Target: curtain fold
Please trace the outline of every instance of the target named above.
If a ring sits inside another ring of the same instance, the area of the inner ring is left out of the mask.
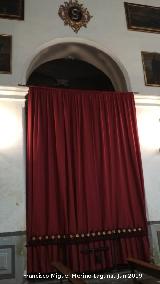
[[[75,271],[97,271],[108,268],[114,265],[126,263],[126,257],[130,256],[142,259],[148,259],[149,255],[144,192],[144,186],[140,151],[137,128],[134,98],[133,93],[124,93],[89,91],[57,89],[42,87],[31,87],[28,96],[27,141],[27,210],[28,272],[52,272],[51,262],[58,260],[66,263]]]

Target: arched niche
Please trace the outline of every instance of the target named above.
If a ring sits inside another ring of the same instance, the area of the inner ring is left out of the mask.
[[[72,58],[84,61],[94,66],[103,72],[111,81],[114,87],[115,91],[130,91],[130,84],[127,72],[122,64],[110,54],[107,53],[103,50],[86,42],[79,42],[73,41],[75,42],[69,41],[65,42],[57,42],[48,44],[48,46],[43,46],[33,57],[27,68],[24,72],[25,73],[22,80],[25,85],[29,77],[35,69],[46,62],[53,60],[64,58]]]
[[[55,59],[42,64],[34,70],[29,77],[27,82],[27,86],[46,86],[56,88],[81,89],[89,90],[112,91],[116,91],[115,90],[111,81],[103,72],[96,67],[84,61],[73,58],[63,58],[59,59]]]

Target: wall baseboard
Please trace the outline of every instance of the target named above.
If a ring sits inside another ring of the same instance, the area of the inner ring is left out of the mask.
[[[159,225],[160,223],[160,221],[147,221],[147,224],[150,225]]]
[[[17,236],[26,235],[26,231],[17,231],[15,232],[8,232],[0,233],[0,237],[6,237],[13,236]]]

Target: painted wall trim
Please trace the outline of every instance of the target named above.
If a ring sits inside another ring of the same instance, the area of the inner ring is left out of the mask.
[[[156,95],[150,96],[152,95],[144,95],[138,94],[134,94],[135,102],[135,103],[138,107],[139,105],[144,106],[160,106],[160,96]]]
[[[26,231],[17,231],[13,232],[8,232],[0,233],[0,238],[3,237],[15,236],[26,235]]]
[[[28,87],[18,87],[4,86],[0,86],[0,99],[19,99],[17,100],[25,99],[25,97],[28,92]]]
[[[160,221],[148,221],[147,224],[150,225],[159,225],[160,223]]]

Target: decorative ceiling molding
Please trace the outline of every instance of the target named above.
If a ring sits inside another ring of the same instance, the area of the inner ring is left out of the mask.
[[[67,3],[65,0],[64,4],[60,5],[59,9],[58,14],[63,21],[64,21],[64,25],[68,25],[72,28],[75,33],[79,33],[78,32],[82,26],[86,28],[88,23],[93,16],[91,16],[88,10],[83,5],[78,3],[78,0],[69,0]]]

